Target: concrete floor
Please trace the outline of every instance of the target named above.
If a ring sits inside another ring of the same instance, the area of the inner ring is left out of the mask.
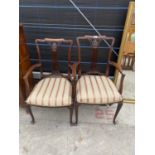
[[[117,124],[115,125],[112,124],[112,117],[115,111],[116,105],[107,108],[102,106],[81,106],[79,110],[79,122],[78,126],[71,127],[69,123],[69,109],[56,109],[33,107],[32,109],[36,119],[36,124],[34,125],[30,124],[30,116],[22,109],[20,109],[20,129],[19,133],[20,139],[20,155],[134,155],[134,136],[135,132],[134,119],[134,104],[124,104],[117,118]]]
[[[112,105],[111,107],[97,106],[80,106],[79,111],[79,122],[78,126],[70,126],[69,121],[69,110],[66,108],[58,109],[46,108],[32,107],[33,112],[37,123],[33,126],[30,122],[30,116],[26,113],[24,109],[20,109],[20,119],[19,134],[20,146],[19,150],[20,155],[135,155],[134,147],[135,149],[135,122],[134,118],[135,114],[135,109],[134,104],[125,104],[125,102],[117,118],[117,124],[115,125],[112,124],[112,119],[117,105]],[[124,97],[129,98],[134,97],[134,72],[127,73],[128,71],[124,73],[127,74],[124,89]]]

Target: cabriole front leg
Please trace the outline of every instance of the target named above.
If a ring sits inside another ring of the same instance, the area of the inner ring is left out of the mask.
[[[73,119],[72,121],[73,117],[72,119],[73,115],[73,106],[72,104],[69,108],[70,112],[70,125],[73,125]]]
[[[35,120],[32,112],[31,107],[30,105],[25,106],[27,107],[27,110],[30,115],[32,120],[31,123],[34,124],[35,122]]]
[[[79,106],[77,102],[75,102],[75,120],[76,118],[75,122],[76,126],[78,123],[78,112]]]
[[[118,103],[117,107],[113,120],[113,124],[116,124],[116,118],[121,108],[122,108],[123,102],[119,103]]]

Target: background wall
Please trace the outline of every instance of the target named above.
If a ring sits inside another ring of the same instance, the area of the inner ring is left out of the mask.
[[[68,0],[20,0],[20,9],[19,7],[20,15],[19,13],[20,19],[20,23],[23,23],[25,31],[27,43],[30,53],[32,63],[36,63],[37,59],[36,51],[34,41],[37,38],[42,38],[46,37],[57,38],[61,37],[72,39],[74,40],[74,43],[72,51],[72,60],[75,61],[77,60],[77,54],[76,37],[84,35],[93,35],[97,34],[94,31],[87,23],[84,19],[71,4]],[[128,6],[130,0],[73,0],[81,10],[88,18],[98,30],[101,34],[109,36],[114,36],[116,40],[114,48],[118,54],[120,45],[123,29],[125,22]],[[103,45],[99,61],[100,70],[104,71],[104,67],[107,61],[107,46]],[[66,54],[63,52],[61,52],[59,57],[60,57],[61,66],[63,67],[61,69],[64,73],[66,70]],[[49,61],[50,57],[45,53],[44,54],[43,64],[45,65],[45,69],[49,71]],[[84,53],[83,51],[84,56],[83,63],[83,65],[87,65],[88,61],[88,52]],[[112,58],[115,62],[117,60],[117,56],[113,54]],[[85,47],[82,48],[86,51],[88,49]]]

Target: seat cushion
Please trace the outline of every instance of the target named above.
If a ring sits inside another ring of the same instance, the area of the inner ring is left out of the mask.
[[[38,82],[30,94],[26,101],[28,104],[42,106],[58,107],[63,106],[67,106],[71,105],[72,101],[71,97],[72,95],[72,87],[70,82],[66,79],[62,77],[48,77],[50,78],[45,78]]]
[[[118,91],[112,80],[105,76],[91,75],[83,75],[85,76],[80,76],[82,77],[78,80],[76,88],[76,95],[77,101],[78,103],[93,104],[107,104],[122,101],[122,97],[120,93]]]

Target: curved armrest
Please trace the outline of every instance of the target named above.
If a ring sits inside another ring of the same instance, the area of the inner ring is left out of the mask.
[[[41,64],[39,63],[37,64],[35,64],[31,66],[23,77],[24,80],[28,78],[28,77],[32,72],[35,68],[41,67]]]
[[[76,89],[75,84],[76,86],[76,80],[77,68],[79,65],[79,63],[74,63],[71,65],[69,65],[69,67],[72,71],[72,75],[71,80],[73,88],[72,91],[72,97],[75,98],[76,93]]]
[[[109,61],[109,64],[117,69],[121,74],[125,76],[122,71],[122,68],[116,63],[112,61]]]
[[[42,66],[39,62],[38,64],[35,64],[31,66],[23,77],[25,83],[26,89],[26,95],[27,97],[30,92],[30,86],[28,81],[28,77],[32,74],[32,72],[34,69]]]
[[[75,64],[69,65],[69,66],[72,71],[72,74],[73,80],[76,80],[77,68],[79,64],[80,63],[73,63]]]
[[[122,95],[123,88],[123,84],[125,76],[125,75],[122,71],[121,67],[117,64],[115,62],[109,61],[108,64],[116,68],[119,72],[121,76],[120,78],[120,82],[118,86],[118,90]]]

